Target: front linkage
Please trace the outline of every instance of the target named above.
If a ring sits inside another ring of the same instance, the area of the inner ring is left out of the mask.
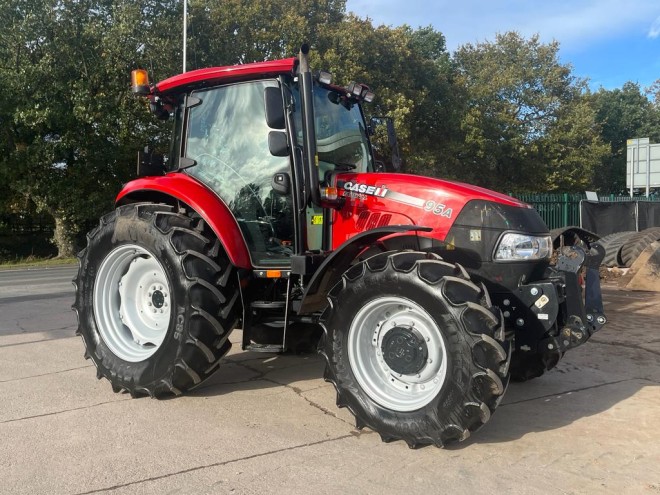
[[[513,293],[519,304],[515,307],[508,298],[501,301],[505,318],[516,329],[516,353],[540,356],[544,368],[548,370],[554,367],[566,351],[584,343],[608,321],[604,314],[598,268],[605,254],[604,248],[584,231],[575,230],[565,231],[577,236],[582,242],[574,245],[558,247],[556,264],[547,269],[543,280],[527,284],[521,284]],[[585,284],[584,295],[582,287],[581,278],[584,273]]]

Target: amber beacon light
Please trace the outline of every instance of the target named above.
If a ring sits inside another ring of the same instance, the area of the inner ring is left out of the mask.
[[[150,90],[149,85],[149,79],[147,71],[144,69],[136,69],[131,72],[131,80],[132,92],[137,95],[145,95],[149,94]]]

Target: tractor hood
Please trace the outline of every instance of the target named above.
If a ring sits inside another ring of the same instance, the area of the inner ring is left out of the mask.
[[[463,183],[407,174],[389,173],[341,173],[336,176],[338,192],[346,201],[342,209],[337,212],[333,221],[333,246],[339,245],[357,232],[390,225],[416,225],[432,227],[431,237],[443,240],[467,204],[472,204],[470,217],[481,211],[485,205],[489,205],[488,215],[498,216],[502,225],[511,230],[530,230],[530,224],[534,230],[548,231],[543,222],[531,206],[512,197],[483,188]],[[531,223],[525,220],[520,225],[516,217],[530,217]],[[479,218],[481,226],[484,219]]]

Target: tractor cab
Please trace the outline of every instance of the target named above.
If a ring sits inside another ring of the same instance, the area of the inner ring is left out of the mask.
[[[323,228],[330,223],[331,214],[325,207],[340,207],[344,200],[338,196],[334,175],[341,172],[366,173],[375,171],[372,149],[360,103],[373,100],[374,94],[364,85],[352,83],[346,88],[331,85],[331,74],[320,72],[310,77],[309,102],[301,95],[302,75],[296,72],[298,60],[289,58],[276,67],[269,63],[248,64],[240,69],[245,74],[219,69],[195,71],[172,78],[150,88],[141,78],[134,76],[134,92],[146,94],[150,99],[152,111],[159,116],[173,114],[174,125],[169,156],[163,173],[180,173],[193,178],[215,193],[234,216],[247,247],[252,267],[260,269],[289,269],[293,256],[312,251],[326,251],[332,248],[329,232]],[[308,157],[306,138],[314,141],[312,156]],[[153,176],[153,167],[143,168],[145,176]],[[310,106],[305,115],[304,104]]]

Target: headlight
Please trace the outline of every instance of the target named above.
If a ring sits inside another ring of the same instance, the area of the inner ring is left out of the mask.
[[[533,236],[515,233],[507,233],[502,236],[496,249],[494,259],[498,261],[523,260],[533,260],[549,258],[552,251],[552,241],[550,236]]]

